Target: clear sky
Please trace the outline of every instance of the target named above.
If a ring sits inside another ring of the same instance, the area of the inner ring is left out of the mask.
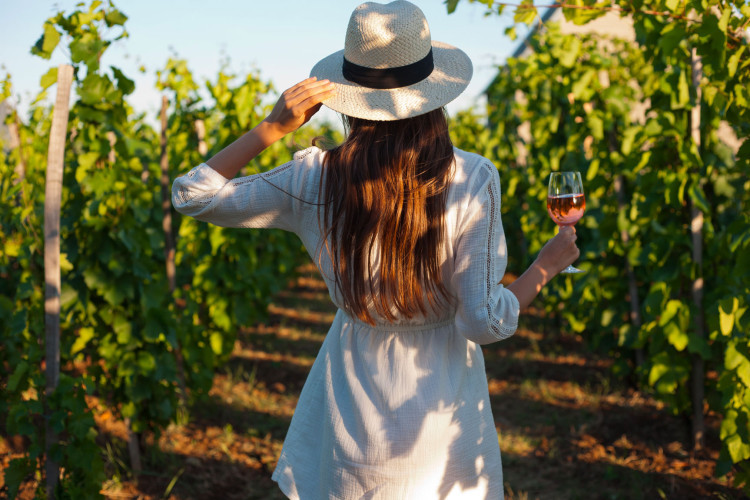
[[[155,116],[160,100],[155,84],[156,70],[163,67],[169,57],[176,55],[187,60],[194,77],[201,83],[207,78],[214,79],[223,58],[230,60],[230,69],[239,74],[255,68],[280,91],[306,77],[314,64],[327,55],[343,48],[345,30],[351,13],[361,0],[204,0],[117,0],[114,4],[129,17],[126,26],[130,38],[119,41],[108,50],[102,63],[117,66],[136,83],[136,91],[129,100],[135,109]],[[473,106],[496,72],[496,67],[510,55],[518,42],[513,42],[504,35],[504,29],[513,23],[509,15],[484,17],[485,7],[463,0],[453,14],[448,15],[443,0],[412,0],[426,15],[433,39],[449,43],[463,49],[474,62],[474,77],[466,92],[447,108],[452,112]],[[38,92],[40,78],[50,67],[66,61],[66,55],[58,48],[50,61],[31,55],[30,48],[41,35],[44,21],[61,9],[71,13],[77,0],[0,0],[0,65],[2,70],[11,74],[14,88],[22,113]],[[337,121],[335,115],[327,110],[321,118]],[[141,65],[146,66],[145,74],[137,71]]]

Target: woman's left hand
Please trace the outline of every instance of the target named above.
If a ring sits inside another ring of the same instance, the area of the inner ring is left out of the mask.
[[[271,126],[281,135],[285,135],[294,131],[306,123],[320,108],[324,100],[330,98],[334,93],[335,85],[327,80],[318,80],[314,77],[310,77],[286,90],[281,96],[270,113],[264,120],[267,124]]]

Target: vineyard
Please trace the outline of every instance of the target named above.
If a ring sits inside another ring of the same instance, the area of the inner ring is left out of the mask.
[[[269,305],[288,292],[309,259],[297,237],[287,232],[226,229],[183,218],[172,209],[169,197],[172,180],[222,149],[265,117],[277,90],[258,73],[238,75],[226,68],[204,83],[195,80],[187,60],[169,59],[155,77],[163,98],[158,127],[132,109],[128,100],[136,85],[120,68],[100,66],[101,55],[126,35],[127,16],[111,3],[95,2],[44,20],[33,53],[44,59],[62,48],[71,60],[40,77],[40,96],[25,117],[16,112],[12,75],[3,77],[0,100],[12,105],[5,122],[10,137],[0,153],[0,450],[4,451],[0,495],[12,498],[96,498],[109,493],[114,480],[137,498],[137,485],[158,487],[155,496],[204,497],[179,486],[184,468],[168,464],[152,479],[160,442],[179,442],[195,423],[213,419],[211,408],[235,386],[266,395],[243,405],[248,418],[225,410],[228,421],[211,439],[235,462],[245,456],[255,467],[251,477],[266,489],[300,384],[326,329],[289,333],[268,334]],[[670,495],[717,494],[729,498],[750,494],[750,209],[750,77],[750,5],[743,1],[618,0],[614,3],[582,0],[559,6],[568,20],[582,25],[612,10],[631,18],[635,29],[635,43],[594,35],[565,35],[554,22],[532,32],[529,55],[509,59],[487,90],[487,112],[463,111],[450,118],[454,145],[486,156],[498,166],[503,192],[503,222],[509,245],[509,277],[521,273],[556,230],[545,209],[547,179],[552,171],[577,170],[583,175],[588,209],[578,226],[581,276],[556,278],[537,301],[517,346],[526,360],[539,357],[538,343],[559,354],[539,332],[575,348],[581,366],[596,366],[597,386],[623,398],[598,394],[598,404],[622,407],[626,413],[644,402],[673,427],[688,421],[684,435],[667,432],[675,449],[663,470],[698,488],[644,485],[640,491]],[[520,472],[532,446],[545,451],[548,467],[568,467],[554,453],[593,453],[586,428],[616,433],[584,411],[585,425],[566,421],[535,425],[531,442],[501,431],[501,449],[522,457],[510,461],[508,493],[536,486]],[[541,374],[514,365],[512,341],[486,349],[493,404],[507,411],[497,393],[518,397],[528,377],[536,385]],[[308,126],[272,146],[245,168],[244,175],[264,171],[286,162],[318,136],[333,144],[343,140],[336,126]],[[490,17],[512,11],[516,23],[534,24],[538,7],[525,0],[519,6],[480,0]],[[316,312],[307,314],[299,301],[270,308],[275,322],[284,310],[298,326],[330,316],[316,295]],[[66,78],[73,98],[69,109],[45,104],[45,95],[64,91]],[[50,241],[59,241],[59,290],[50,276]],[[633,488],[623,478],[606,497],[628,497]],[[628,426],[615,416],[611,419],[624,429],[612,449],[627,449]],[[571,445],[542,434],[563,432],[575,426]],[[295,298],[321,294],[310,277]],[[676,463],[690,459],[699,472],[682,476]],[[285,358],[296,359],[294,373],[274,372]],[[621,477],[645,481],[615,459]],[[123,447],[112,450],[104,432],[117,434]],[[739,139],[737,148],[722,141],[721,128]],[[56,233],[50,216],[55,195],[59,198]],[[237,349],[254,358],[254,365],[237,361]],[[632,461],[643,471],[659,461]],[[250,444],[232,437],[241,426]],[[570,498],[587,496],[569,483]],[[462,7],[460,0],[448,0],[448,12]],[[492,360],[508,362],[507,368],[489,368]],[[561,403],[535,402],[547,411]],[[60,337],[49,336],[56,321]]]

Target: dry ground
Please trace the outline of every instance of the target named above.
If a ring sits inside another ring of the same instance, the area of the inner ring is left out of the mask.
[[[548,322],[533,315],[513,338],[484,348],[491,399],[503,456],[506,499],[648,499],[747,498],[726,479],[714,478],[714,466],[718,455],[717,418],[709,414],[708,449],[695,455],[689,449],[689,422],[673,416],[663,405],[644,394],[608,380],[609,361],[589,354],[577,336],[562,333]],[[188,424],[168,428],[158,440],[145,436],[144,472],[136,483],[129,468],[124,424],[115,420],[106,408],[95,408],[109,477],[101,492],[112,499],[284,499],[270,479],[301,388],[334,314],[324,284],[312,270],[308,270],[273,301],[269,322],[242,330],[229,363],[215,378],[209,397],[194,408]],[[1,440],[0,451],[6,462],[12,456],[7,442]],[[24,498],[34,488],[28,484]]]

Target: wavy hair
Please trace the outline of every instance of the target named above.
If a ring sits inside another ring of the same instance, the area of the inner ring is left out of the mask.
[[[346,142],[326,153],[321,174],[322,192],[322,219],[334,271],[334,280],[343,299],[345,309],[363,322],[375,324],[371,311],[391,322],[400,317],[407,318],[437,310],[452,299],[440,272],[440,251],[445,239],[446,196],[454,157],[445,111],[439,109],[416,117],[394,121],[373,121],[344,116],[344,121],[348,134]],[[376,275],[373,266],[380,270]]]

